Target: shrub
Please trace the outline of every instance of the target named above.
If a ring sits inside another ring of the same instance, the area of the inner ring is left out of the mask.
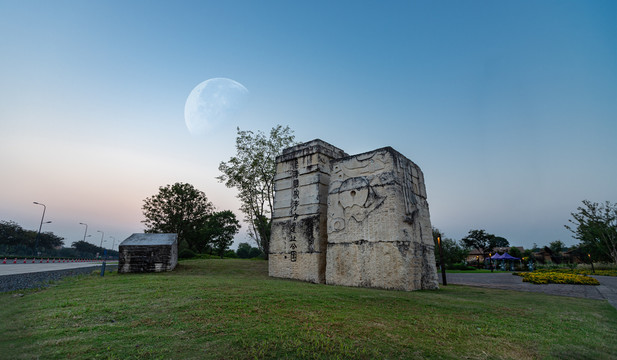
[[[184,249],[183,249],[179,252],[178,257],[181,259],[188,259],[196,257],[196,253],[190,249],[186,248]]]
[[[463,271],[472,270],[476,270],[476,268],[471,266],[469,266],[463,263],[457,263],[450,265],[448,268],[451,270],[465,270]]]
[[[533,272],[513,273],[513,275],[517,275],[522,277],[522,281],[537,284],[546,284],[550,283],[559,284],[568,284],[591,285],[599,285],[599,282],[594,278],[584,275],[574,274],[561,271],[537,271]]]
[[[227,258],[236,258],[238,257],[236,253],[236,251],[232,250],[227,250],[226,252],[225,250],[224,257]]]

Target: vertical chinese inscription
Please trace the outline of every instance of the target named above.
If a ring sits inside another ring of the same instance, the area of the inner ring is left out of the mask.
[[[297,255],[296,232],[297,222],[298,216],[297,211],[299,204],[299,180],[298,163],[298,159],[294,158],[292,165],[291,173],[292,185],[292,191],[290,213],[291,218],[292,216],[290,227],[290,258],[291,262],[297,262]]]

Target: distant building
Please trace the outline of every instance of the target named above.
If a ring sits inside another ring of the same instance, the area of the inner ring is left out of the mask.
[[[165,234],[135,233],[119,244],[119,258],[118,273],[154,272],[171,271],[176,267],[178,260],[178,247],[177,234]]]

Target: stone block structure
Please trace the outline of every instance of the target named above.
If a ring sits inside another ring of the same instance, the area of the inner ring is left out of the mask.
[[[438,287],[434,256],[434,246],[423,174],[418,166],[390,147],[351,156],[319,139],[285,149],[277,161],[277,175],[275,179],[275,198],[269,267],[270,276],[339,285],[371,287],[402,290],[433,289]]]
[[[172,271],[176,266],[178,262],[178,247],[177,234],[134,233],[119,245],[119,256],[118,273],[153,272]]]
[[[285,149],[277,159],[277,173],[275,180],[274,212],[272,222],[269,261],[269,276],[297,279],[317,283],[325,283],[327,232],[327,202],[330,179],[330,161],[348,155],[341,150],[320,140],[313,141]]]

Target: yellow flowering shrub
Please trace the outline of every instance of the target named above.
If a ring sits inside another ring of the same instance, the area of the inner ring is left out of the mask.
[[[513,274],[523,277],[522,282],[529,282],[535,284],[546,284],[550,283],[561,284],[569,284],[592,285],[599,285],[599,281],[594,278],[584,275],[569,273],[558,271],[534,271],[536,272],[514,273]]]
[[[591,269],[573,269],[562,268],[558,269],[538,269],[533,272],[549,272],[566,273],[584,275],[612,276],[617,276],[617,270],[596,270],[593,273]]]

